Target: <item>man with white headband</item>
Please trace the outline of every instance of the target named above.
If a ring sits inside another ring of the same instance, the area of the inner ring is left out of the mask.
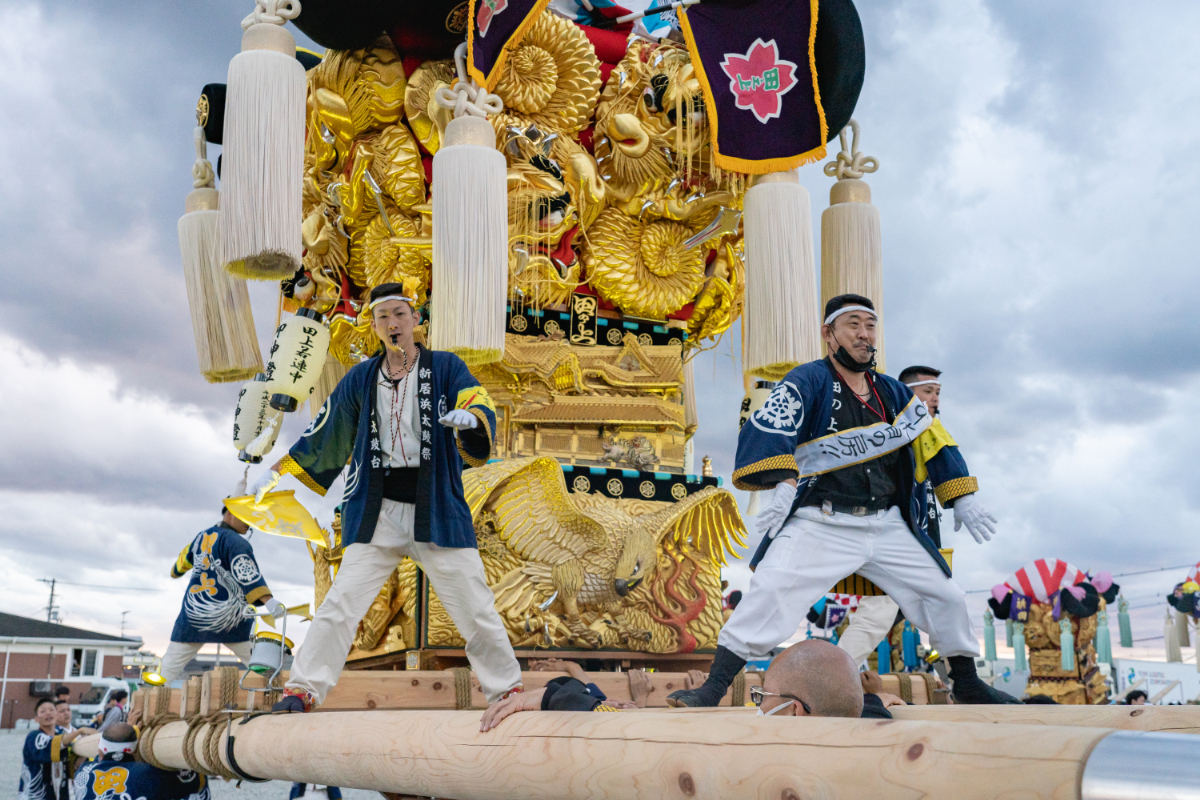
[[[955,441],[944,427],[939,415],[942,371],[927,366],[915,365],[901,371],[897,380],[910,388],[917,399],[923,402],[934,418],[932,424],[914,443],[915,480],[921,484],[926,496],[927,520],[926,533],[937,547],[942,548],[938,503],[954,502],[939,495],[940,486],[936,486],[927,467],[928,462],[944,450],[944,459],[961,459]],[[897,620],[898,604],[888,596],[863,596],[838,642],[838,647],[846,650],[857,663],[862,663],[890,631]],[[964,523],[978,543],[989,540],[994,532],[995,518],[980,508],[974,507],[968,502],[955,504],[955,531],[960,530]],[[889,671],[887,665],[881,665],[880,671]],[[960,471],[965,472],[967,466],[963,463]]]
[[[809,608],[839,580],[856,573],[875,583],[899,603],[907,618],[930,635],[932,646],[948,657],[955,701],[967,703],[1018,702],[984,683],[974,671],[978,647],[962,591],[950,577],[950,569],[928,535],[926,498],[917,473],[916,445],[932,424],[932,415],[905,384],[873,371],[877,315],[871,300],[858,295],[841,295],[828,301],[821,332],[829,357],[793,368],[740,430],[733,479],[735,488],[752,491],[776,488],[772,501],[756,520],[763,538],[750,564],[755,571],[748,590],[720,633],[714,663],[703,687],[671,693],[667,701],[676,706],[716,706],[748,658],[762,657],[797,631]],[[978,488],[956,448],[943,447],[924,465],[945,503],[964,509],[964,523],[974,532],[990,525],[973,494]]]
[[[134,759],[139,738],[136,729],[129,723],[117,723],[103,734],[98,746],[98,759],[81,766],[75,777],[75,787],[79,800],[119,800],[123,798],[144,798],[148,800],[210,800],[210,790],[206,777],[190,770],[164,770]]]
[[[409,556],[420,565],[466,643],[465,652],[490,704],[521,688],[521,672],[487,582],[460,476],[465,466],[485,465],[491,454],[496,421],[493,401],[456,354],[428,350],[414,342],[416,287],[389,282],[371,290],[369,304],[373,329],[384,348],[348,371],[292,449],[251,488],[259,499],[287,473],[322,496],[343,473],[342,532],[344,555],[332,586],[315,615],[292,666],[284,697],[275,710],[306,711],[323,700],[342,672],[357,626],[386,581],[403,558]]]

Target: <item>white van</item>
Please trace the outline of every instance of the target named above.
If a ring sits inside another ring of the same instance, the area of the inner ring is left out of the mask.
[[[94,719],[105,707],[111,694],[118,689],[123,689],[131,696],[136,684],[119,678],[98,678],[93,680],[91,688],[84,692],[79,703],[71,705],[72,715],[72,725],[77,728],[88,726],[92,726]]]

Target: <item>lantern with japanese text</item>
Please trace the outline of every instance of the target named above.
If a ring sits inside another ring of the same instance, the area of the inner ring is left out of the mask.
[[[294,411],[311,393],[321,375],[329,348],[330,334],[320,313],[306,308],[300,308],[294,316],[283,321],[277,329],[266,370],[270,407],[287,412]]]
[[[258,463],[262,460],[261,456],[255,456],[246,452],[246,448],[262,431],[270,419],[273,411],[269,404],[269,391],[267,383],[267,376],[261,372],[253,379],[244,383],[238,398],[233,427],[233,444],[239,452],[239,460],[251,463]]]

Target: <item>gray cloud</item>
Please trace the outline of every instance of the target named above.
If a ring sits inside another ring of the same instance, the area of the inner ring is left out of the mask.
[[[999,538],[984,547],[949,531],[959,580],[966,589],[986,589],[1032,558],[1058,555],[1086,568],[1123,571],[1196,561],[1197,501],[1188,465],[1198,443],[1192,425],[1200,368],[1193,300],[1198,292],[1194,150],[1200,81],[1191,65],[1200,8],[1182,1],[1135,8],[984,0],[906,0],[888,4],[859,3],[868,40],[868,75],[856,117],[863,126],[863,149],[883,164],[869,180],[883,220],[888,361],[893,374],[910,362],[945,368],[944,418],[982,484],[981,498],[1003,520]],[[193,107],[203,84],[221,81],[237,49],[246,3],[0,4],[0,45],[8,58],[0,80],[0,211],[7,223],[0,250],[5,270],[0,302],[1,373],[0,562],[12,579],[0,591],[0,607],[28,614],[44,595],[38,577],[157,588],[141,596],[70,588],[63,603],[73,623],[115,631],[121,609],[136,601],[135,630],[162,648],[174,618],[181,587],[165,577],[170,561],[195,532],[215,520],[215,506],[241,474],[228,439],[237,386],[210,386],[198,376],[174,231],[191,180]],[[729,486],[741,392],[737,330],[694,365],[701,424],[694,452],[711,456]],[[310,571],[307,554],[296,541],[256,537],[265,575],[288,602],[303,602]],[[1159,598],[1182,574],[1131,578],[1140,636],[1161,633]],[[260,340],[267,343],[276,308],[270,285],[251,286]],[[800,172],[812,198],[817,239],[831,181],[813,166]],[[322,500],[291,481],[301,499],[326,523],[338,492]],[[304,412],[289,421],[280,442],[291,441],[305,422]],[[730,579],[743,586],[749,572],[735,565]],[[982,614],[983,595],[971,595],[973,613]]]

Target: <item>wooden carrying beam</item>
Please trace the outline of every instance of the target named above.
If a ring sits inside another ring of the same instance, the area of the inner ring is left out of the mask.
[[[247,776],[459,800],[568,800],[572,798],[733,798],[876,797],[993,798],[999,795],[1027,798],[1079,798],[1085,763],[1094,746],[1113,731],[1101,728],[933,722],[761,717],[743,713],[700,714],[651,711],[612,713],[531,712],[515,714],[490,733],[479,734],[479,712],[419,711],[377,711],[311,715],[265,715],[232,725],[236,765]],[[182,750],[187,723],[173,721],[153,737],[154,757],[171,768],[188,768]],[[226,760],[225,732],[215,750]],[[206,765],[204,752],[195,754]]]
[[[1003,724],[1099,727],[1113,729],[1194,734],[1200,734],[1200,707],[1191,706],[1055,705],[939,705],[929,706],[912,705],[889,708],[895,719],[945,722],[970,722]]]

